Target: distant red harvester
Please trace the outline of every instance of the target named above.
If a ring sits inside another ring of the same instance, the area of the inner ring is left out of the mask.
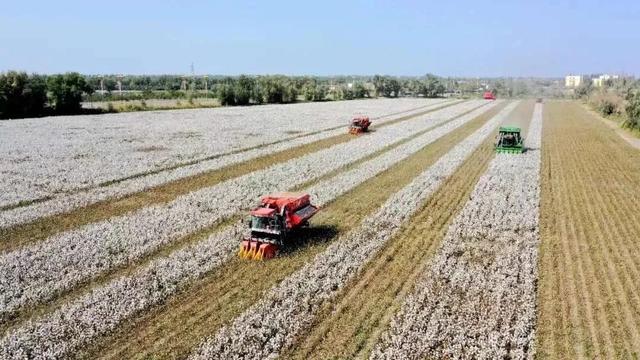
[[[357,116],[352,119],[349,129],[349,133],[357,135],[368,131],[368,129],[371,124],[371,122],[368,116]]]
[[[488,91],[486,92],[484,92],[483,97],[485,100],[496,100],[496,98],[494,94],[492,92]]]
[[[308,220],[320,210],[310,203],[310,195],[305,193],[298,193],[284,192],[272,194],[262,197],[260,205],[251,211],[248,227],[251,232],[250,236],[243,238],[239,252],[240,257],[246,259],[260,260],[273,258],[288,239],[289,233],[294,229],[309,225]]]

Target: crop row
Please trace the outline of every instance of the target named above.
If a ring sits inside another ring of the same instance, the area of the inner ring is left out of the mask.
[[[277,356],[282,348],[290,344],[298,333],[310,325],[315,313],[324,302],[336,296],[348,280],[354,277],[366,263],[401,227],[420,207],[442,182],[456,170],[512,110],[516,104],[510,104],[478,130],[457,145],[427,170],[414,179],[411,183],[393,195],[373,214],[365,219],[361,225],[346,234],[331,245],[311,262],[273,288],[256,304],[243,313],[230,325],[221,329],[216,335],[206,340],[192,357],[193,359],[222,358],[271,358]]]
[[[393,319],[389,329],[372,353],[373,359],[472,358],[532,358],[534,353],[533,344],[535,321],[537,266],[539,235],[540,155],[542,116],[542,106],[537,104],[531,121],[527,143],[529,150],[521,155],[498,154],[479,181],[466,205],[450,226],[441,246],[418,282],[414,293],[407,298],[400,311]]]
[[[14,355],[26,349],[33,350],[32,344],[40,344],[35,347],[48,347],[46,351],[57,351],[63,353],[101,333],[111,330],[120,321],[162,300],[174,292],[181,285],[220,265],[236,252],[242,227],[241,223],[237,223],[203,241],[175,252],[167,257],[155,261],[134,275],[116,280],[63,307],[50,316],[24,327],[5,342],[9,352]],[[304,190],[314,195],[314,201],[321,206],[414,153],[420,149],[464,124],[489,109],[490,105],[474,111],[392,149],[348,171],[314,185]],[[57,338],[54,334],[74,334],[68,338]],[[7,345],[11,340],[23,345]],[[83,331],[88,325],[92,329]],[[88,319],[90,324],[82,322]]]
[[[0,228],[8,227],[25,223],[45,216],[49,216],[69,211],[101,201],[122,197],[126,195],[138,192],[173,181],[215,170],[244,161],[311,143],[345,133],[345,127],[341,125],[338,129],[330,128],[317,132],[308,132],[279,140],[259,146],[240,149],[235,145],[233,151],[223,154],[211,156],[195,161],[191,164],[165,170],[154,168],[152,173],[119,181],[108,185],[93,187],[77,191],[52,194],[51,199],[34,203],[0,212]],[[422,112],[441,106],[441,102],[430,101],[429,105],[415,109],[381,116],[375,122],[376,126],[399,118],[396,116]]]
[[[442,100],[405,99],[398,101],[382,100],[233,108],[207,109],[63,117],[0,123],[0,188],[5,189],[0,195],[0,207],[54,195],[58,193],[90,188],[99,184],[233,150],[260,145],[289,137],[294,134],[318,131],[348,123],[350,115],[361,113],[378,116],[431,104]]]
[[[468,110],[476,104],[470,102],[451,109],[445,109],[417,120],[405,122],[381,129],[367,136],[252,173],[183,196],[168,204],[151,206],[133,213],[110,219],[51,237],[45,241],[3,255],[0,259],[0,308],[1,318],[5,318],[23,305],[49,299],[59,291],[69,288],[102,272],[140,257],[167,243],[213,224],[251,206],[258,197],[265,193],[291,188],[341,167],[420,131],[441,123]]]

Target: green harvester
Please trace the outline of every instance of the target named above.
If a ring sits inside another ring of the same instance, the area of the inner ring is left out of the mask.
[[[519,154],[524,152],[524,148],[523,144],[524,140],[521,134],[521,130],[519,127],[509,126],[504,127],[500,127],[497,142],[495,145],[495,149],[496,153],[500,153]]]

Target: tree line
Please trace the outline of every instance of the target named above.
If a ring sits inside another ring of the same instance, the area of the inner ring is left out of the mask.
[[[24,72],[8,71],[10,72],[0,74],[0,118],[19,118],[49,115],[78,114],[82,109],[81,105],[84,94],[91,94],[93,90],[86,81],[84,76],[77,73],[71,73],[52,75],[39,75],[35,74],[29,75]]]
[[[381,75],[369,76],[349,76],[321,77],[272,75],[260,76],[250,76],[246,75],[234,76],[188,77],[176,75],[139,76],[133,75],[124,76],[110,75],[100,76],[71,73],[48,75],[28,74],[24,72],[9,71],[0,75],[0,118],[19,118],[51,115],[83,113],[89,111],[82,108],[82,101],[144,100],[153,99],[176,99],[200,97],[216,97],[223,106],[283,103],[292,103],[298,101],[323,101],[359,99],[373,97],[388,97],[411,96],[436,97],[440,96],[447,90],[442,79],[434,75],[429,74],[423,77],[397,77]]]
[[[632,78],[622,77],[621,78],[604,80],[600,87],[593,86],[592,81],[583,81],[574,91],[574,97],[584,100],[603,116],[619,120],[622,127],[628,128],[634,130],[640,130],[640,81]]]

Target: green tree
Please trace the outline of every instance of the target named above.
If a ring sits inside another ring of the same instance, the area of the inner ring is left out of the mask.
[[[228,83],[221,83],[216,85],[216,96],[221,105],[225,106],[230,105],[235,105],[235,98],[234,89],[232,84],[227,82]]]
[[[312,81],[305,83],[302,87],[302,94],[306,101],[324,101],[326,94],[326,92],[322,86],[317,85],[316,81]]]
[[[640,129],[640,92],[636,92],[630,99],[628,103],[625,108],[626,115],[627,117],[622,126],[629,128],[634,129]]]
[[[254,91],[255,85],[255,79],[248,77],[242,74],[235,82],[233,89],[234,101],[236,105],[249,105],[255,93]]]
[[[254,80],[254,85],[253,89],[252,96],[253,101],[257,104],[263,104],[264,102],[264,98],[262,88],[260,82],[255,79]]]
[[[262,97],[265,103],[287,103],[296,102],[298,93],[295,83],[283,76],[269,76],[267,77],[261,77],[258,82],[260,86]]]
[[[495,81],[495,83],[490,87],[490,91],[496,96],[500,95],[501,96],[511,96],[505,83],[502,79]]]
[[[275,79],[271,77],[262,77],[259,81],[261,89],[261,94],[263,99],[265,103],[282,103],[284,96],[284,89],[281,83]]]
[[[356,98],[362,98],[369,97],[369,93],[365,86],[362,83],[358,82],[353,85],[352,91],[353,89],[353,97]]]
[[[397,79],[393,78],[387,77],[384,82],[384,91],[383,93],[385,97],[398,97],[402,88],[401,84]]]
[[[374,86],[375,92],[375,96],[377,97],[384,94],[385,92],[385,77],[379,75],[375,75],[372,80]]]
[[[587,79],[585,79],[585,80],[581,82],[579,86],[574,90],[574,96],[577,98],[582,98],[587,96],[591,93],[593,89],[591,81]]]
[[[29,76],[23,72],[8,71],[10,72],[0,74],[0,118],[12,118],[34,116],[42,115],[46,104],[46,85],[43,77],[36,75]]]
[[[93,90],[79,73],[73,72],[60,75],[55,75],[47,77],[47,88],[50,102],[57,113],[64,114],[80,113],[81,109],[82,98],[83,94],[91,94]]]
[[[297,89],[294,83],[288,80],[285,80],[283,85],[284,89],[283,94],[283,103],[293,103],[297,101],[297,97],[298,93]]]
[[[421,93],[426,97],[433,98],[438,96],[445,92],[445,86],[441,83],[440,79],[436,76],[431,74],[427,74],[425,78]]]
[[[354,94],[352,90],[346,86],[341,86],[338,91],[339,97],[342,100],[353,100],[354,98]]]

